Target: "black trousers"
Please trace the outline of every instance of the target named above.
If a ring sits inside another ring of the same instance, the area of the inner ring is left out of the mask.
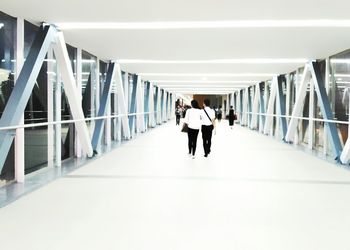
[[[211,149],[211,141],[212,137],[213,125],[208,126],[202,125],[202,132],[203,146],[205,154],[206,155],[208,155],[210,153]]]
[[[193,153],[192,154],[194,157],[196,150],[197,141],[199,130],[188,128],[188,142],[189,154]]]
[[[180,115],[176,115],[176,125],[179,125],[180,123]]]

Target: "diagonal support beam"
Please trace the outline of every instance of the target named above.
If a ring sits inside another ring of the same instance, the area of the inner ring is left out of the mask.
[[[82,109],[80,100],[81,100],[75,80],[68,53],[62,32],[58,32],[56,38],[56,43],[53,44],[53,47],[57,62],[58,67],[61,72],[64,87],[66,96],[69,104],[73,119],[79,120],[75,122],[76,131],[84,153],[91,157],[93,154],[90,138],[89,132],[85,121],[84,120],[84,114]]]
[[[107,105],[109,102],[110,95],[112,88],[112,83],[115,77],[115,63],[109,63],[107,74],[106,81],[103,88],[103,92],[100,100],[100,104],[97,116],[99,117],[107,115],[106,114],[107,109]],[[98,119],[100,120],[96,120],[92,139],[92,146],[95,151],[96,151],[100,142],[102,135],[105,119]]]
[[[264,134],[268,134],[271,128],[272,120],[273,120],[274,108],[275,100],[277,95],[278,83],[277,76],[274,76],[273,79],[271,86],[270,96],[269,99],[268,108],[266,113],[267,115],[265,120],[264,129]]]
[[[133,77],[133,86],[132,90],[130,104],[131,102],[130,109],[129,113],[132,114],[136,113],[136,96],[138,80],[138,75],[134,74]],[[133,137],[135,130],[135,115],[131,115],[129,118],[129,125],[131,134]]]
[[[145,129],[147,130],[149,126],[151,114],[147,113],[150,112],[150,94],[151,84],[148,80],[146,83],[145,81],[146,87],[146,91],[144,101],[144,109],[146,114],[144,116]]]
[[[144,115],[140,113],[142,113],[144,112],[144,108],[143,99],[144,91],[143,84],[141,80],[141,77],[138,77],[137,85],[136,90],[136,110],[138,114],[136,117],[137,117],[136,121],[137,127],[137,131],[140,132],[144,132],[145,130],[144,119]]]
[[[243,125],[244,125],[243,122],[243,97],[244,91],[243,89],[239,91],[239,111],[240,115],[239,116],[240,124]]]
[[[258,114],[259,105],[260,89],[260,84],[256,84],[255,89],[253,104],[252,111],[252,117],[250,127],[251,129],[255,129],[257,128]]]
[[[293,108],[292,115],[291,119],[290,119],[285,139],[286,142],[289,142],[293,140],[297,127],[299,121],[297,117],[301,116],[302,112],[302,110],[305,98],[308,84],[306,80],[309,73],[309,66],[307,63],[304,68],[304,69],[300,85],[296,96],[296,100]]]
[[[37,33],[25,62],[16,82],[0,120],[0,127],[15,126],[20,124],[25,108],[27,104],[43,62],[48,51],[49,47],[54,40],[54,36],[56,31],[54,27],[50,26],[41,26]],[[5,131],[0,131],[0,173],[2,169],[13,140],[15,135],[15,130]]]
[[[115,76],[116,83],[116,87],[118,104],[118,108],[119,110],[123,115],[121,118],[121,122],[124,135],[125,138],[130,139],[130,131],[128,114],[127,103],[123,85],[122,74],[119,63],[115,65],[116,77]]]
[[[285,116],[286,112],[286,102],[285,97],[283,94],[283,84],[285,80],[285,78],[283,75],[279,75],[281,76],[278,76],[278,96],[277,100],[278,106],[278,110],[280,117],[280,123],[283,135],[282,139],[283,137],[283,140],[287,132],[287,121]]]
[[[261,82],[260,84],[259,82],[259,86],[260,102],[260,115],[261,113],[260,117],[262,124],[262,128],[264,127],[265,123],[266,115],[265,117],[266,110],[265,112],[265,107],[264,92],[265,90],[266,91],[264,87],[265,82]],[[264,91],[262,91],[263,89]]]
[[[324,83],[318,62],[310,62],[310,69],[314,83],[320,106],[323,117],[327,120],[334,120],[329,100],[326,91]],[[334,123],[325,122],[325,126],[328,132],[333,151],[333,152],[337,159],[339,159],[341,152],[342,148],[340,140],[337,129],[336,124]]]
[[[249,127],[251,126],[252,114],[251,115],[252,109],[252,102],[251,93],[253,86],[249,87],[247,89],[248,107],[248,113],[247,126]]]
[[[249,88],[245,88],[243,92],[243,105],[242,110],[243,108],[242,121],[242,125],[246,126],[248,123],[248,94],[249,96],[248,92]]]

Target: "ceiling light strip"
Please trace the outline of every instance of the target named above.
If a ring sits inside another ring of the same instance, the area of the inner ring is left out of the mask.
[[[173,22],[67,22],[55,23],[56,26],[63,30],[72,29],[104,29],[127,30],[153,30],[176,29],[209,29],[232,28],[312,28],[317,27],[317,28],[340,27],[350,27],[350,20],[346,19],[344,20],[322,19],[315,19],[313,20],[240,20],[218,21],[195,21]]]
[[[150,81],[156,83],[164,83],[190,83],[194,84],[205,83],[213,83],[211,84],[220,83],[256,83],[260,81],[248,80],[153,80],[155,81]]]
[[[239,59],[224,59],[202,60],[155,60],[133,59],[123,59],[115,60],[116,63],[123,64],[294,64],[292,63],[298,64],[302,64],[307,62],[310,60],[303,58],[243,58]]]
[[[167,76],[172,77],[270,77],[278,75],[279,74],[273,73],[137,73],[141,76],[145,77],[145,76],[149,77],[153,76],[154,77],[162,76],[163,77]]]

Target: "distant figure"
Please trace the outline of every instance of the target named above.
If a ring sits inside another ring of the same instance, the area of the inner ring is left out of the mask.
[[[182,111],[180,106],[178,105],[176,108],[175,112],[176,118],[176,125],[179,125],[180,124],[180,120]]]
[[[201,113],[202,111],[200,110],[198,102],[196,100],[192,100],[191,103],[192,108],[191,108],[186,111],[186,115],[184,121],[184,122],[188,124],[188,142],[189,156],[192,156],[192,159],[196,158],[195,157],[196,147],[199,130],[201,127]]]
[[[217,118],[219,122],[221,121],[222,117],[222,108],[220,105],[217,112]]]
[[[202,134],[204,153],[204,157],[207,157],[208,155],[211,151],[211,143],[212,133],[214,128],[215,116],[215,111],[209,107],[210,105],[210,101],[209,99],[205,99],[203,104],[204,108],[201,115],[202,125],[202,130],[201,128]]]
[[[230,106],[229,115],[228,113],[229,125],[232,130],[234,123],[234,119],[235,121],[236,116],[234,112],[233,106]]]

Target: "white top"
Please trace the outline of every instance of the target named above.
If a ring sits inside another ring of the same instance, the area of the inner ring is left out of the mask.
[[[201,110],[201,116],[202,124],[206,126],[209,126],[213,124],[209,119],[205,112],[204,111],[204,110]],[[212,121],[214,121],[215,117],[215,111],[209,107],[205,107],[205,111],[207,112]]]
[[[200,129],[202,124],[201,121],[201,114],[202,110],[193,108],[186,110],[186,114],[185,117],[184,122],[187,123],[189,128],[194,129]]]

